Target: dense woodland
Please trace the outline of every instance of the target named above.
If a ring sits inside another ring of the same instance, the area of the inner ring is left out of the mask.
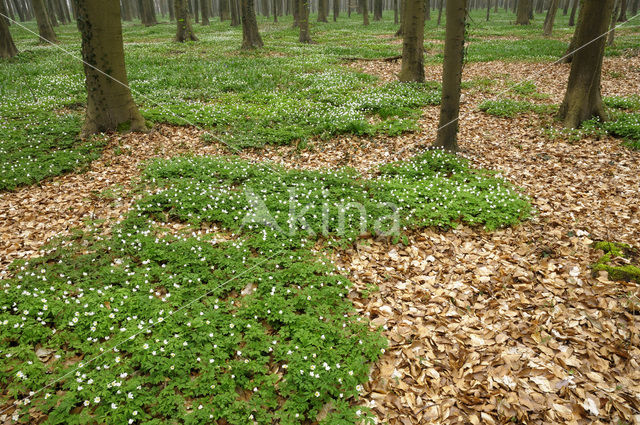
[[[593,423],[634,424],[640,415],[640,35],[637,0],[0,0],[0,424],[262,424]]]

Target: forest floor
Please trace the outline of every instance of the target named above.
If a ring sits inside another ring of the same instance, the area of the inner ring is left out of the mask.
[[[589,267],[603,254],[592,246],[595,241],[613,241],[635,245],[640,239],[640,155],[609,136],[584,136],[577,139],[543,130],[555,126],[548,114],[525,113],[510,119],[492,116],[478,110],[479,104],[518,81],[533,80],[543,93],[537,103],[560,104],[570,67],[563,65],[496,61],[466,65],[464,81],[495,80],[488,86],[465,88],[460,125],[460,144],[463,156],[479,167],[499,170],[508,180],[525,189],[537,213],[517,227],[490,232],[464,226],[445,231],[430,229],[409,232],[409,245],[364,238],[351,248],[336,251],[335,260],[354,284],[350,297],[358,310],[370,318],[374,327],[382,326],[390,347],[373,367],[361,399],[384,424],[453,423],[502,423],[512,418],[529,423],[640,423],[640,290],[637,283],[611,282],[604,271],[594,275]],[[0,278],[13,259],[34,257],[48,238],[65,234],[90,222],[107,233],[135,201],[140,166],[150,158],[192,153],[199,155],[229,155],[227,147],[203,141],[200,129],[158,125],[149,134],[129,134],[112,136],[102,157],[91,164],[86,172],[63,175],[39,184],[0,194]],[[419,123],[422,132],[394,137],[339,136],[328,141],[312,140],[306,147],[284,146],[242,151],[240,156],[256,162],[268,160],[289,167],[310,169],[352,167],[366,173],[378,164],[409,157],[434,139],[439,107],[424,107]],[[640,92],[640,58],[606,58],[602,90],[607,95],[629,96]],[[392,81],[399,64],[368,60],[345,65]],[[441,66],[429,64],[426,79],[440,80]]]

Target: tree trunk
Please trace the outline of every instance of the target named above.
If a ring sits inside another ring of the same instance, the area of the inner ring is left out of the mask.
[[[487,4],[486,21],[488,22],[490,19],[491,4],[491,0],[487,0]],[[497,1],[499,0],[494,0],[496,3],[497,5]]]
[[[622,0],[621,5],[620,14],[619,12],[618,22],[626,22],[627,20],[627,0]]]
[[[37,22],[40,39],[40,43],[50,42],[51,43],[56,43],[58,42],[50,20],[46,10],[45,5],[43,0],[31,0],[31,2]]]
[[[563,6],[563,16],[566,16],[568,13],[569,8],[571,0],[565,0]]]
[[[220,21],[222,22],[226,20],[230,19],[230,14],[229,1],[227,0],[220,0],[219,5],[219,9]]]
[[[122,19],[125,21],[132,21],[133,18],[132,11],[131,3],[129,2],[132,0],[122,0],[122,8],[123,12]]]
[[[422,0],[405,0],[404,3],[403,24],[402,24],[404,35],[401,69],[399,75],[399,80],[403,82],[424,82],[425,78],[424,69],[424,9],[425,2]]]
[[[396,26],[399,22],[398,2],[398,1],[399,0],[393,0],[394,21],[394,23]]]
[[[174,0],[167,0],[167,6],[169,13],[169,18],[170,22],[173,22],[175,19],[175,5]]]
[[[241,0],[241,15],[243,38],[241,49],[246,50],[263,47],[263,42],[259,33],[257,23],[254,4],[254,0]]]
[[[313,42],[310,35],[309,24],[309,4],[308,0],[293,0],[297,2],[298,16],[298,22],[300,30],[299,35],[299,43],[311,43]]]
[[[440,0],[439,6],[438,17],[437,26],[440,26],[441,22],[442,15],[443,11],[444,0]]]
[[[399,9],[398,7],[400,18],[399,27],[396,33],[395,34],[396,37],[403,37],[404,35],[404,9],[406,0],[398,0],[399,4]]]
[[[210,7],[209,2],[211,0],[201,0],[200,3],[201,21],[201,25],[206,26],[210,25],[209,14],[210,16],[209,5]]]
[[[340,0],[333,0],[333,21],[336,22],[339,16],[340,8]]]
[[[640,0],[634,0],[633,4],[632,5],[632,16],[636,16],[638,12],[640,5]]]
[[[601,36],[606,32],[611,19],[614,0],[583,0],[574,37],[577,46],[585,46],[574,53],[571,68],[566,94],[558,114],[558,118],[563,121],[564,126],[568,128],[577,128],[585,121],[595,116],[603,120],[607,118],[603,105],[601,94],[601,74],[605,43],[605,38]]]
[[[278,21],[278,16],[279,10],[278,6],[279,4],[279,0],[273,0],[272,4],[273,10],[274,23],[277,23]]]
[[[579,2],[579,0],[573,0],[573,2],[570,17],[568,24],[570,26],[574,26],[575,24],[575,19],[578,6]]]
[[[431,0],[426,0],[425,7],[425,21],[427,20],[431,20]]]
[[[383,0],[374,0],[374,21],[378,21],[382,20],[383,6]]]
[[[11,35],[8,24],[9,22],[7,19],[0,15],[0,58],[10,58],[15,56],[18,52]],[[0,0],[0,13],[8,16],[8,12],[5,6],[4,1]]]
[[[615,29],[618,16],[619,18],[621,4],[621,0],[615,0],[615,6],[612,15],[612,17],[609,29],[609,33],[608,33],[606,46],[613,46],[615,39]]]
[[[53,3],[52,0],[46,0],[45,2],[45,6],[46,12],[51,22],[52,26],[56,27],[57,26],[59,25],[57,17],[55,12],[55,8]]]
[[[361,10],[363,17],[363,23],[365,26],[369,25],[369,21],[368,4],[368,0],[360,0],[361,6]]]
[[[317,21],[320,22],[328,22],[327,18],[328,8],[328,0],[318,0],[318,12]]]
[[[198,40],[193,30],[190,17],[188,10],[187,0],[174,0],[174,4],[177,27],[175,41],[177,42],[194,41]]]
[[[518,5],[517,12],[516,25],[529,25],[530,23],[531,1],[532,0],[519,0]]]
[[[231,18],[231,26],[236,26],[240,25],[240,19],[237,4],[239,0],[229,0],[230,2]]]
[[[552,0],[548,10],[545,20],[543,34],[545,37],[551,36],[557,12],[559,5],[559,0]]]
[[[441,148],[455,153],[458,149],[457,136],[458,131],[461,90],[462,71],[464,56],[464,41],[467,9],[467,0],[448,0],[446,11],[446,29],[444,53],[442,94],[438,132],[434,147]]]
[[[81,133],[83,137],[100,132],[120,130],[124,127],[132,131],[147,131],[146,124],[132,98],[128,83],[124,59],[124,53],[119,3],[115,1],[74,0],[78,16],[77,23],[82,39],[82,54],[86,79],[87,99],[86,117]]]
[[[139,0],[138,3],[140,14],[141,21],[144,26],[153,26],[157,24],[157,22],[153,0]]]

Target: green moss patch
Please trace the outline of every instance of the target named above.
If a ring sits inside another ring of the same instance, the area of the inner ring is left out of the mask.
[[[602,250],[605,254],[592,266],[593,272],[606,271],[610,280],[619,281],[635,282],[640,283],[640,267],[636,266],[640,257],[638,250],[626,244],[613,242],[602,241],[597,242],[593,245],[594,249]]]

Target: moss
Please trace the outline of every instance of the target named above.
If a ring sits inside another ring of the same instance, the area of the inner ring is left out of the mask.
[[[131,122],[130,120],[128,121],[122,122],[118,124],[117,129],[118,132],[126,132],[130,131],[131,127]]]
[[[614,242],[600,241],[593,244],[594,249],[602,250],[604,254],[596,263],[591,266],[594,273],[600,271],[606,271],[610,280],[617,281],[634,281],[640,283],[640,267],[631,264],[627,264],[620,266],[610,264],[613,259],[618,258],[622,258],[633,261],[637,261],[640,256],[636,249],[627,244]]]

